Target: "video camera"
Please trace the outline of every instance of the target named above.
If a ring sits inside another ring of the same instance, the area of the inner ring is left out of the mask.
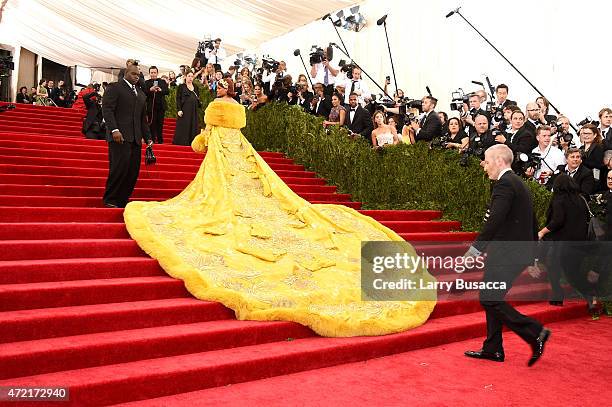
[[[0,76],[8,76],[10,71],[14,70],[15,66],[14,67],[13,57],[11,56],[0,56]]]
[[[214,48],[214,44],[212,40],[210,35],[205,35],[204,40],[199,42],[198,45],[195,56],[198,58],[202,58],[205,54],[206,49],[207,50],[213,50]]]
[[[327,59],[327,56],[323,48],[316,45],[313,45],[311,48],[309,60],[310,65],[315,65],[322,62],[325,59]]]
[[[461,112],[464,104],[469,104],[469,94],[465,94],[462,88],[458,88],[457,91],[452,92],[451,96],[452,98],[450,105],[450,109]]]
[[[542,164],[542,158],[540,153],[520,153],[515,157],[515,161],[516,167],[520,169],[523,174],[528,170],[526,169],[533,168],[535,172],[540,169]]]
[[[262,59],[262,69],[265,70],[272,72],[276,71],[279,67],[281,63],[272,58],[268,56],[263,56]]]
[[[344,60],[340,60],[338,66],[339,64],[340,70],[341,72],[345,72],[347,78],[352,79],[353,70],[358,67],[357,66],[357,65],[353,63],[348,63]]]

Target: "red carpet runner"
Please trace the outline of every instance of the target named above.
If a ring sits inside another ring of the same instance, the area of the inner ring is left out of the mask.
[[[217,303],[194,300],[184,289],[181,281],[167,277],[156,261],[144,254],[126,232],[120,209],[103,208],[101,198],[108,167],[106,143],[84,139],[79,132],[82,112],[19,105],[17,109],[0,115],[0,386],[69,386],[70,402],[62,405],[106,405],[150,399],[355,362],[478,337],[485,333],[484,316],[474,294],[469,301],[440,301],[427,325],[404,333],[381,337],[335,339],[317,337],[308,329],[294,323],[236,321],[231,311]],[[176,195],[194,176],[203,158],[187,148],[166,144],[155,147],[159,165],[143,169],[133,199],[164,200]],[[410,241],[443,241],[460,252],[466,247],[453,242],[474,239],[474,233],[452,232],[460,228],[459,222],[437,221],[441,213],[434,211],[361,211],[393,229]],[[297,164],[277,153],[261,153],[267,162],[299,195],[312,202],[344,204],[358,209],[360,204]],[[573,303],[559,309],[533,302],[520,304],[521,311],[549,323],[584,316],[583,304]],[[527,293],[547,291],[546,284],[535,284],[523,276],[513,291],[516,299]],[[174,123],[168,121],[165,140],[171,141]],[[466,273],[464,279],[479,279],[479,273]],[[438,279],[449,279],[454,276],[441,274]]]

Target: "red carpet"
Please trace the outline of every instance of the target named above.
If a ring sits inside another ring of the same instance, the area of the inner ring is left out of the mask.
[[[612,363],[612,342],[609,333],[612,328],[612,318],[593,322],[583,318],[569,322],[550,324],[553,334],[541,361],[531,369],[525,367],[530,350],[516,335],[505,335],[506,360],[503,364],[465,358],[462,353],[468,349],[476,349],[482,344],[479,338],[414,351],[367,361],[287,375],[212,389],[122,405],[122,407],[135,406],[166,407],[187,405],[192,406],[224,405],[229,406],[343,405],[360,406],[541,406],[602,406],[610,404],[609,367]],[[606,338],[594,346],[592,337]],[[588,351],[576,353],[576,349],[584,349]]]
[[[155,261],[144,254],[127,234],[120,209],[102,208],[101,196],[107,171],[107,149],[104,142],[83,139],[79,131],[82,112],[19,105],[17,109],[0,115],[0,385],[61,385],[70,387],[70,405],[106,405],[176,395],[168,403],[179,403],[193,391],[211,392],[211,400],[224,394],[219,386],[281,376],[304,371],[312,377],[336,365],[348,376],[360,370],[350,363],[406,352],[389,360],[428,351],[437,346],[482,336],[485,330],[484,317],[475,293],[442,295],[430,321],[422,327],[400,334],[380,337],[335,339],[315,337],[310,330],[294,323],[236,321],[231,311],[217,303],[194,300],[184,289],[182,283],[167,276]],[[366,211],[362,212],[386,224],[425,253],[461,253],[476,234],[461,232],[459,222],[438,220],[442,214],[437,211]],[[194,176],[203,157],[184,147],[165,144],[154,147],[160,164],[143,169],[133,198],[137,199],[164,200],[177,194]],[[278,153],[261,153],[264,158],[295,192],[312,202],[344,204],[358,209],[361,203],[350,201],[350,194],[338,194],[335,187]],[[524,274],[512,291],[512,298],[524,313],[537,316],[544,322],[571,320],[585,315],[582,303],[571,303],[560,309],[533,300],[535,294],[544,295],[549,287]],[[283,398],[289,404],[321,403],[321,396],[305,386],[303,396]],[[562,322],[558,328],[581,333],[581,326],[573,322]],[[455,277],[446,270],[433,270],[441,281]],[[413,366],[405,364],[406,390],[414,390],[408,375]],[[337,401],[350,394],[353,383],[337,392]],[[467,280],[479,280],[480,273],[470,272],[461,276]],[[581,350],[582,343],[567,341],[567,349]],[[366,404],[365,391],[366,385],[354,392]],[[166,140],[171,141],[172,128],[168,128]],[[443,241],[440,246],[420,242]],[[415,383],[428,391],[424,380]],[[238,403],[241,392],[228,403]],[[260,391],[270,388],[266,381]]]

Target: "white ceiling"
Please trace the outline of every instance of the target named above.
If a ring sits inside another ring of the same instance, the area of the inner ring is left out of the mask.
[[[106,0],[8,0],[0,23],[0,37],[4,43],[8,37],[15,43],[60,64],[96,67],[121,67],[128,58],[138,59],[145,65],[157,65],[161,68],[176,68],[179,64],[191,63],[198,42],[207,34],[222,38],[228,55],[245,50],[255,48],[260,44],[313,21],[328,13],[361,2],[354,0],[225,0],[209,1],[187,0],[138,0],[128,1]]]

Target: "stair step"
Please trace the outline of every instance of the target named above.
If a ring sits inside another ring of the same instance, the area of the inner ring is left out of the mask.
[[[418,328],[398,334],[374,337],[334,338],[308,338],[168,357],[145,360],[1,380],[0,385],[23,386],[33,383],[40,387],[54,386],[58,383],[70,388],[70,405],[104,405],[151,398],[232,384],[369,359],[412,350],[427,346],[434,346],[484,335],[485,321],[482,312],[434,320]],[[562,309],[542,308],[542,305],[529,305],[518,308],[521,313],[534,316],[545,323],[576,317],[584,313],[583,304],[568,305]]]
[[[160,276],[166,276],[156,259],[145,257],[111,257],[109,258],[82,258],[64,259],[28,260],[0,261],[0,284],[22,284],[43,282],[100,279]]]
[[[59,240],[10,240],[0,241],[0,261],[57,259],[64,258],[92,258],[115,257],[148,257],[138,246],[135,241],[128,239],[73,239]]]
[[[168,276],[118,278],[106,279],[51,282],[0,285],[0,294],[4,300],[0,304],[0,312],[31,309],[75,306],[97,304],[153,300],[171,298],[185,298],[191,296],[184,287],[184,283]]]
[[[267,322],[223,320],[187,324],[99,333],[12,343],[0,344],[0,379],[100,366],[150,359],[234,348],[303,338],[315,336],[310,329],[293,322]]]
[[[174,298],[157,300],[88,305],[56,308],[47,308],[4,312],[0,312],[0,342],[5,343],[86,334],[100,332],[106,332],[185,324],[223,319],[235,319],[233,311],[216,302],[201,301],[193,298]]]

